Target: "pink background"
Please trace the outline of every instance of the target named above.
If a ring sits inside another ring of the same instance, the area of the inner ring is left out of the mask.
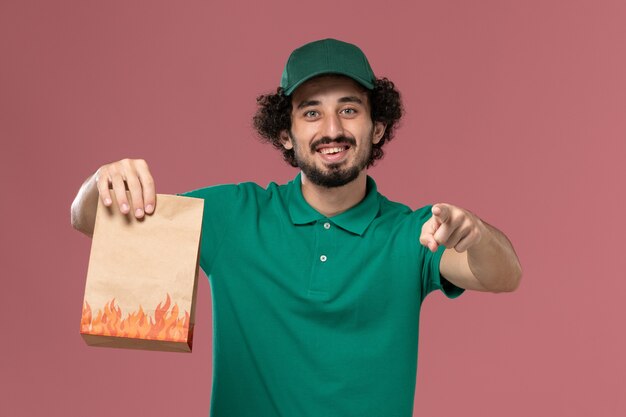
[[[415,412],[419,416],[621,416],[626,415],[626,339],[623,294],[626,289],[624,242],[626,95],[626,4],[622,1],[467,1],[251,2],[244,4],[192,1],[4,1],[0,3],[0,85],[2,297],[0,359],[0,416],[208,415],[211,384],[211,290],[203,274],[199,287],[195,352],[184,354],[88,348],[79,335],[79,320],[91,241],[70,227],[70,205],[82,181],[101,165],[126,157],[147,159],[161,193],[174,193],[212,184],[253,180],[261,184],[287,181],[296,174],[270,146],[258,143],[250,126],[256,95],[276,88],[285,61],[291,49],[318,38],[335,37],[361,45],[377,74],[391,78],[403,93],[407,116],[384,160],[371,171],[384,195],[414,207],[446,201],[471,210],[506,233],[513,242],[524,268],[522,287],[514,294],[469,293],[453,302],[436,293],[423,306]]]

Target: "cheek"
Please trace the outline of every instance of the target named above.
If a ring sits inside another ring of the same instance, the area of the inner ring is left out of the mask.
[[[371,139],[374,132],[375,127],[371,120],[365,117],[361,117],[353,120],[347,127],[351,132],[358,133],[359,137],[363,139]]]
[[[301,139],[308,139],[313,133],[314,135],[316,123],[298,123],[296,122],[292,124],[291,130],[294,136]]]

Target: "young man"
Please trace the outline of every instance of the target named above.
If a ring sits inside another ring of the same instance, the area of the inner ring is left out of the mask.
[[[382,145],[393,138],[393,131],[402,113],[401,99],[392,82],[376,78],[359,47],[329,38],[302,46],[289,56],[278,93],[259,97],[254,123],[261,136],[283,151],[284,160],[302,170],[293,181],[283,185],[271,184],[265,189],[253,183],[209,187],[181,194],[205,199],[200,265],[210,279],[214,311],[214,368],[211,415],[215,417],[286,416],[411,416],[415,385],[419,314],[422,301],[429,292],[439,288],[451,299],[467,289],[496,292],[515,290],[521,278],[521,266],[506,236],[470,212],[445,202],[414,211],[381,195],[366,169],[382,156]],[[137,218],[155,211],[155,184],[145,160],[124,160],[102,166],[81,188],[72,206],[72,224],[85,234],[92,235],[98,196],[109,206],[111,184],[122,212],[130,215],[124,182],[128,186]]]

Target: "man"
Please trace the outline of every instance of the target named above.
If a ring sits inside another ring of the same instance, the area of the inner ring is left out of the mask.
[[[260,96],[254,122],[260,135],[282,151],[286,161],[302,170],[293,181],[283,185],[271,183],[266,190],[253,183],[209,187],[181,194],[205,200],[200,265],[210,279],[214,312],[214,368],[211,416],[281,416],[411,416],[415,383],[419,316],[421,302],[428,293],[439,288],[451,299],[467,289],[496,292],[515,290],[521,278],[521,266],[510,243],[503,234],[467,210],[443,202],[414,211],[381,195],[366,169],[382,156],[382,146],[393,137],[393,131],[403,111],[398,92],[389,80],[376,78],[360,48],[330,38],[305,45],[291,53],[276,94]],[[126,182],[138,218],[155,211],[155,186],[145,160],[124,160],[102,166],[81,188],[72,206],[72,225],[91,236],[98,196],[111,205],[110,184],[123,213],[129,213],[131,204],[124,195]]]

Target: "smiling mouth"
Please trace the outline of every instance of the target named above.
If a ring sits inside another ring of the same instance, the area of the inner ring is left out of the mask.
[[[348,156],[348,152],[352,145],[345,143],[338,143],[334,142],[336,143],[331,143],[320,145],[315,149],[318,154],[323,161],[328,164],[337,164],[345,162]]]
[[[317,152],[318,152],[324,155],[332,155],[340,153],[350,148],[350,146],[348,145],[344,145],[342,146],[328,147],[324,147],[317,150]]]

